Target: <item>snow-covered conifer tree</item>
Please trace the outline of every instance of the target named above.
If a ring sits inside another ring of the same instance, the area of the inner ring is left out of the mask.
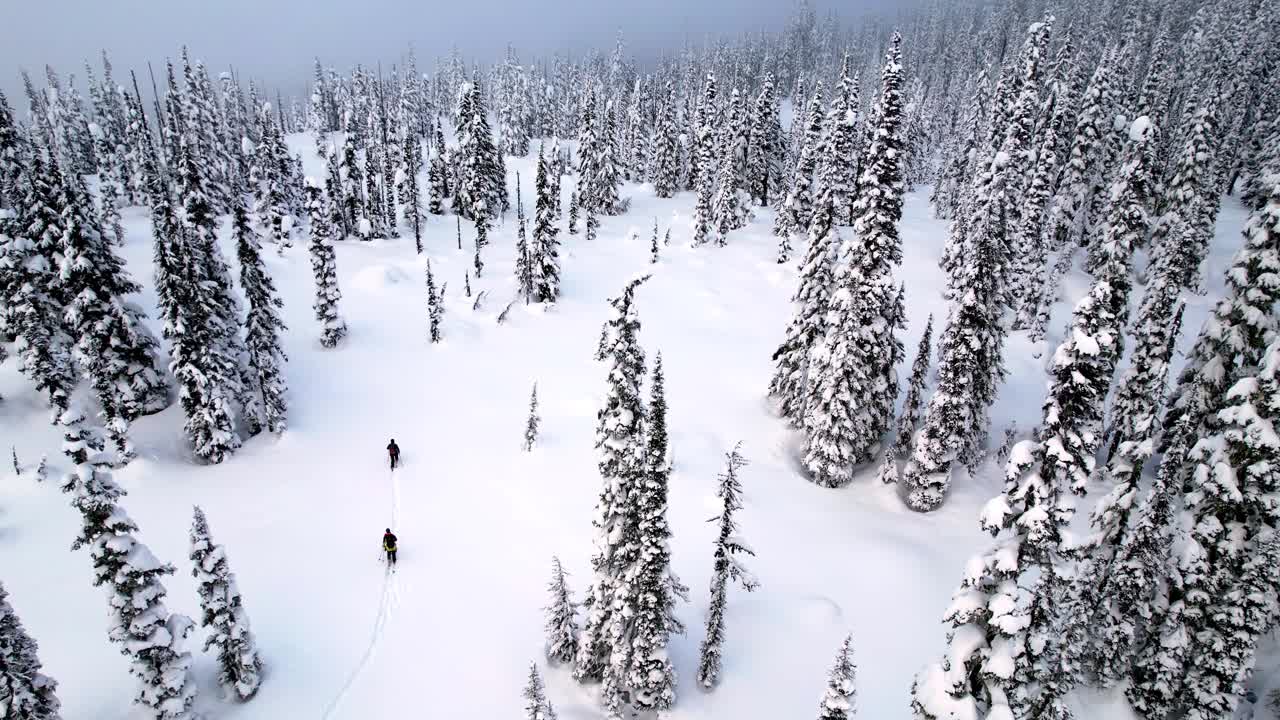
[[[626,580],[636,599],[635,615],[630,620],[634,634],[630,646],[631,657],[627,683],[634,708],[659,712],[669,710],[675,699],[675,673],[667,648],[670,633],[679,630],[673,624],[675,598],[672,589],[669,544],[671,533],[667,517],[670,466],[667,459],[668,449],[662,356],[659,352],[655,359],[648,412],[644,478],[635,489],[631,502],[638,517],[639,555]]]
[[[676,125],[676,98],[673,82],[668,80],[662,102],[662,110],[657,114],[652,141],[653,146],[652,179],[656,195],[661,198],[670,198],[679,187],[679,152]]]
[[[839,246],[832,284],[834,289],[827,307],[825,335],[811,350],[804,424],[807,436],[804,462],[817,485],[836,488],[850,481],[853,464],[867,460],[890,423],[897,392],[896,367],[904,352],[895,332],[904,325],[902,299],[892,275],[893,266],[901,262],[901,242],[897,227],[902,211],[902,175],[900,34],[895,33],[886,57],[874,139],[866,152],[855,210],[854,232]]]
[[[190,538],[190,558],[193,564],[193,576],[197,579],[202,611],[201,625],[211,629],[205,643],[205,650],[215,647],[219,671],[219,683],[227,694],[246,701],[255,695],[261,683],[262,665],[234,575],[230,569],[225,549],[213,543],[205,515],[200,508],[195,507]]]
[[[0,716],[8,720],[59,720],[60,702],[56,696],[57,682],[41,672],[42,666],[37,655],[38,645],[27,633],[9,602],[4,587],[0,584]]]
[[[576,620],[577,605],[573,600],[567,581],[568,573],[564,571],[558,557],[553,557],[553,576],[548,588],[552,597],[551,604],[545,608],[546,620],[545,629],[547,636],[545,652],[549,663],[556,665],[572,663],[577,655],[579,631]]]
[[[819,81],[809,107],[803,137],[797,153],[797,159],[791,174],[787,192],[778,213],[773,231],[776,236],[798,232],[800,228],[808,227],[813,211],[813,183],[823,129],[822,97],[823,89]]]
[[[523,449],[527,452],[532,450],[537,441],[539,429],[540,418],[538,412],[537,386],[535,381],[531,394],[528,416],[524,436]]]
[[[338,303],[341,298],[341,292],[338,286],[335,253],[332,243],[333,229],[330,223],[322,191],[312,178],[308,178],[306,188],[311,240],[309,248],[315,284],[315,301],[313,305],[317,319],[322,325],[321,345],[326,348],[333,348],[347,335],[347,327],[338,310]]]
[[[107,585],[109,610],[108,635],[131,660],[130,670],[140,684],[134,701],[148,710],[158,720],[190,720],[197,687],[190,672],[191,658],[183,646],[194,624],[188,617],[170,613],[163,603],[166,592],[161,578],[174,572],[173,566],[161,563],[146,546],[136,539],[137,526],[116,502],[124,493],[113,480],[101,455],[82,448],[75,453],[79,458],[63,489],[73,495],[72,505],[82,513],[83,528],[72,549],[89,546],[94,569],[94,585]],[[63,414],[63,423],[70,433],[83,419],[74,407]]]
[[[747,178],[748,190],[753,200],[761,206],[767,206],[783,191],[782,170],[785,160],[785,149],[780,121],[778,102],[776,98],[773,73],[767,72],[753,106],[748,143],[748,159]]]
[[[928,379],[928,372],[931,366],[931,349],[933,316],[929,315],[928,319],[913,362],[912,371],[902,409],[897,422],[894,440],[885,454],[879,477],[884,483],[897,483],[900,478],[897,462],[912,445],[912,438],[919,420],[921,405],[924,399],[923,395]]]
[[[593,524],[598,534],[597,552],[592,559],[595,580],[586,599],[587,616],[574,669],[574,677],[580,681],[604,679],[606,703],[614,702],[623,689],[625,666],[615,668],[615,652],[621,661],[627,658],[629,637],[614,635],[616,615],[633,598],[617,596],[619,587],[626,582],[625,574],[639,551],[635,508],[630,503],[631,496],[645,479],[644,448],[644,424],[645,410],[640,390],[644,367],[644,355],[636,337],[641,325],[634,304],[635,291],[649,276],[641,276],[630,281],[620,296],[611,300],[615,315],[604,327],[595,358],[609,364],[608,387],[604,407],[599,411],[595,445],[599,454],[598,468],[604,483]]]
[[[158,343],[143,323],[146,315],[125,297],[141,289],[129,276],[92,209],[87,191],[78,175],[64,177],[61,194],[62,220],[60,291],[68,301],[63,319],[66,331],[74,337],[73,356],[88,378],[101,407],[104,423],[121,460],[127,462],[134,454],[128,439],[129,423],[143,414],[161,409],[168,404],[168,389],[159,366]]]
[[[279,315],[283,304],[261,258],[261,243],[249,220],[249,212],[243,193],[233,186],[232,197],[232,234],[240,267],[240,283],[249,306],[245,322],[248,365],[252,375],[251,387],[245,388],[252,398],[245,401],[245,418],[251,433],[256,434],[264,425],[271,433],[282,433],[287,425],[287,384],[283,375],[283,364],[287,359],[281,347],[280,334],[286,327]]]
[[[429,328],[429,340],[433,343],[439,343],[441,336],[440,326],[443,314],[442,299],[437,292],[429,258],[426,267],[426,282]]]
[[[526,701],[525,709],[526,715],[526,720],[556,720],[557,716],[545,692],[545,686],[538,671],[536,663],[531,663],[528,682],[522,694]]]
[[[713,574],[711,584],[711,599],[708,614],[706,636],[701,644],[697,683],[706,690],[712,688],[718,683],[725,629],[724,614],[726,609],[728,584],[731,579],[737,581],[750,593],[760,584],[738,558],[739,554],[754,555],[753,551],[737,533],[738,529],[733,516],[742,506],[741,483],[737,473],[747,462],[739,452],[740,443],[726,455],[726,469],[719,477],[719,489],[717,495],[722,505],[720,515],[712,520],[719,522],[719,531],[715,544]]]
[[[815,343],[824,337],[826,329],[826,311],[831,291],[831,277],[834,260],[833,248],[838,237],[833,228],[834,209],[829,192],[824,192],[820,198],[809,228],[809,239],[796,293],[792,300],[796,311],[786,331],[784,340],[772,357],[777,367],[769,387],[769,393],[777,399],[781,414],[797,427],[802,425],[807,404],[808,370],[811,351]]]
[[[540,148],[535,185],[536,195],[532,253],[534,258],[533,267],[534,298],[539,302],[553,302],[558,299],[560,290],[560,278],[558,229],[555,222],[555,202],[552,196],[554,188],[548,176],[549,168]]]
[[[577,224],[579,213],[578,195],[576,190],[571,192],[568,209],[568,230],[569,234],[577,234]]]
[[[818,720],[848,720],[856,714],[856,665],[853,660],[852,639],[851,635],[846,637],[831,669],[826,690],[819,705]]]

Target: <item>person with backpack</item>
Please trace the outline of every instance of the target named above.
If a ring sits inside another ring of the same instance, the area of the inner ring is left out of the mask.
[[[383,545],[383,550],[386,552],[388,565],[395,566],[397,559],[397,538],[388,527],[384,533],[382,541]]]
[[[393,471],[399,465],[400,450],[393,437],[387,447],[390,460],[390,466]]]

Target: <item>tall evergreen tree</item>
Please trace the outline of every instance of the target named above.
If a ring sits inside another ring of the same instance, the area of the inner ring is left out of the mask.
[[[595,445],[599,454],[598,468],[604,483],[592,523],[598,534],[597,550],[591,561],[596,579],[588,592],[585,606],[587,613],[573,674],[578,681],[603,680],[606,708],[616,710],[624,688],[626,663],[629,659],[629,637],[621,631],[622,609],[633,601],[625,595],[626,573],[638,556],[637,520],[631,500],[639,484],[644,482],[644,406],[639,389],[644,370],[644,354],[638,343],[639,320],[634,303],[635,290],[649,277],[645,276],[631,280],[620,296],[609,301],[616,315],[604,326],[596,358],[609,364],[608,387],[604,407],[599,411]]]
[[[423,212],[419,176],[422,166],[421,144],[417,136],[406,127],[402,129],[404,147],[402,177],[400,189],[405,220],[413,229],[416,250],[419,255],[423,252],[422,236]]]
[[[679,187],[679,152],[676,125],[676,98],[673,82],[668,79],[662,102],[662,108],[657,115],[652,138],[653,151],[652,170],[652,180],[656,195],[661,198],[670,198]]]
[[[668,448],[662,355],[658,353],[655,360],[647,419],[647,438],[645,450],[643,478],[636,487],[631,502],[638,517],[637,527],[639,554],[625,581],[636,598],[635,613],[630,621],[634,635],[630,650],[632,654],[627,679],[633,706],[638,709],[660,712],[670,709],[675,699],[675,672],[667,648],[669,635],[678,629],[672,623],[675,600],[671,586],[670,549],[669,544],[671,533],[667,515],[670,466],[667,459]]]
[[[331,242],[333,233],[321,188],[310,178],[306,186],[307,206],[311,224],[310,231],[311,237],[310,250],[312,267],[315,280],[315,301],[313,305],[317,319],[322,325],[321,346],[328,348],[334,348],[347,334],[347,327],[338,310],[338,302],[341,298],[341,292],[338,286],[335,252]]]
[[[567,583],[568,573],[564,571],[558,557],[553,557],[553,577],[547,588],[551,594],[551,604],[544,609],[546,617],[545,629],[547,636],[545,651],[548,662],[558,665],[572,663],[577,654],[579,631],[576,620],[576,604]]]
[[[143,414],[166,407],[168,390],[159,367],[158,344],[143,323],[145,316],[137,306],[128,302],[124,297],[141,289],[128,275],[92,210],[87,190],[78,176],[64,177],[61,194],[62,222],[60,286],[68,301],[63,320],[67,331],[74,337],[73,356],[90,381],[102,409],[104,423],[122,460],[128,461],[134,454],[128,439],[129,423]]]
[[[558,299],[560,291],[560,278],[558,229],[556,225],[555,204],[552,194],[554,188],[548,176],[549,168],[540,147],[535,184],[536,193],[532,251],[533,295],[538,302],[553,302]]]
[[[239,306],[233,294],[229,272],[216,242],[217,220],[210,200],[205,193],[203,171],[186,138],[179,138],[177,152],[179,160],[178,190],[184,200],[181,221],[174,223],[164,248],[157,250],[158,283],[166,313],[165,334],[170,341],[171,370],[180,388],[180,398],[186,418],[185,431],[199,457],[216,464],[241,445],[234,428],[235,400],[240,391]],[[162,284],[159,277],[162,273],[169,279]]]
[[[784,187],[781,179],[785,156],[785,149],[776,94],[773,73],[766,73],[760,91],[755,100],[752,113],[748,146],[748,157],[747,180],[750,197],[761,206],[768,206]]]
[[[775,235],[782,236],[788,235],[808,226],[813,212],[813,183],[823,129],[822,99],[823,83],[819,82],[809,106],[804,132],[799,149],[795,151],[797,156],[786,195],[779,210],[773,231]]]
[[[212,542],[205,514],[196,506],[190,536],[190,558],[193,564],[193,576],[197,579],[202,611],[201,625],[211,629],[205,643],[205,650],[215,647],[219,669],[218,680],[224,690],[242,700],[248,700],[256,694],[261,682],[262,664],[234,576],[230,570],[225,548]]]
[[[283,376],[283,364],[287,359],[281,347],[280,334],[287,329],[279,315],[283,304],[261,258],[261,246],[259,237],[251,225],[248,208],[242,192],[232,187],[232,234],[240,267],[240,284],[249,307],[245,322],[247,358],[252,384],[247,389],[250,397],[245,402],[245,418],[251,433],[257,434],[264,425],[271,433],[282,433],[287,425],[287,384]]]
[[[9,602],[4,587],[0,584],[0,716],[8,720],[59,720],[60,702],[56,696],[57,682],[41,672],[42,666],[37,655],[38,645],[27,633]]]
[[[901,243],[897,227],[902,211],[902,173],[900,36],[895,33],[886,57],[874,139],[866,152],[865,168],[860,181],[853,234],[840,245],[832,282],[834,291],[828,304],[825,336],[811,351],[804,426],[808,435],[804,463],[819,485],[836,488],[849,482],[853,464],[866,460],[890,423],[897,392],[896,367],[904,351],[895,331],[903,326],[902,298],[892,277],[893,266],[901,262]]]
[[[862,146],[861,138],[863,122],[859,116],[860,105],[859,79],[856,72],[850,75],[849,57],[846,53],[843,61],[838,85],[825,124],[826,135],[821,158],[820,184],[831,188],[836,209],[836,218],[839,223],[852,225],[855,219],[855,206],[862,160],[861,156]]]
[[[3,251],[0,255],[7,297],[4,312],[7,329],[17,340],[15,348],[20,370],[32,380],[37,390],[46,394],[56,416],[67,408],[76,380],[69,344],[59,322],[63,312],[64,295],[59,287],[56,272],[62,234],[59,190],[62,180],[56,166],[45,162],[38,150],[30,156],[25,174],[15,176],[18,180],[16,187],[24,195],[17,198],[14,217],[0,229]]]
[[[803,423],[807,405],[808,370],[811,350],[826,334],[826,312],[831,292],[831,279],[834,262],[834,247],[838,238],[833,228],[833,206],[829,193],[824,193],[820,198],[809,229],[809,240],[796,293],[792,298],[795,313],[786,330],[785,339],[772,356],[777,367],[769,387],[769,393],[778,400],[781,414],[798,428]]]
[[[728,584],[730,580],[738,581],[748,593],[757,588],[760,584],[736,556],[740,554],[755,555],[739,534],[733,514],[742,508],[741,485],[738,472],[747,462],[739,452],[740,443],[726,455],[726,469],[719,477],[719,489],[717,495],[721,502],[721,513],[711,520],[719,523],[719,531],[715,544],[710,606],[708,611],[707,632],[700,649],[700,658],[697,677],[698,684],[705,689],[713,688],[718,682],[721,669],[721,657],[725,629],[724,616],[726,608]]]

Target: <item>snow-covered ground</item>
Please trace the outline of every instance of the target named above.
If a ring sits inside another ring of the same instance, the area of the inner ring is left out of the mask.
[[[855,638],[860,716],[880,720],[906,719],[913,674],[943,648],[941,617],[967,558],[988,539],[977,528],[978,507],[1000,488],[997,469],[957,485],[943,510],[926,516],[908,512],[869,467],[847,490],[821,490],[800,476],[793,458],[797,439],[773,414],[765,395],[773,353],[788,320],[796,266],[776,264],[771,212],[763,211],[724,248],[689,249],[692,195],[657,200],[649,186],[627,185],[632,212],[603,222],[597,241],[561,232],[564,298],[553,307],[515,305],[501,327],[495,318],[513,297],[514,211],[491,236],[483,278],[471,277],[472,298],[463,297],[464,272],[471,269],[473,233],[463,222],[463,251],[456,248],[454,217],[431,218],[420,257],[411,238],[337,245],[342,311],[352,332],[336,350],[322,350],[311,308],[313,285],[305,238],[279,258],[270,248],[264,255],[286,305],[290,427],[282,437],[258,436],[221,466],[200,466],[186,449],[178,405],[133,425],[139,458],[116,475],[129,494],[122,501],[156,555],[180,569],[167,583],[169,608],[196,616],[199,609],[187,554],[192,503],[205,508],[215,540],[227,546],[268,671],[258,697],[243,706],[217,700],[213,660],[198,653],[204,635],[193,636],[203,712],[210,718],[516,718],[529,661],[542,661],[542,614],[552,554],[562,557],[578,596],[590,580],[591,516],[599,488],[593,447],[595,416],[604,388],[603,367],[591,359],[612,298],[636,272],[654,273],[636,295],[648,360],[663,351],[674,463],[670,505],[675,569],[693,592],[679,612],[690,632],[672,643],[681,687],[673,719],[807,716],[816,710],[830,662],[846,632]],[[58,680],[66,720],[135,718],[126,659],[105,638],[105,598],[92,586],[89,556],[68,550],[80,520],[57,487],[67,468],[44,402],[9,361],[0,370],[0,451],[14,446],[27,472],[0,471],[0,575],[51,676]],[[716,477],[726,452],[739,440],[751,464],[742,475],[748,503],[740,516],[741,531],[759,555],[748,562],[764,584],[755,594],[731,590],[722,685],[709,695],[693,687],[710,571]],[[910,358],[929,313],[945,319],[937,260],[946,236],[922,188],[907,196],[902,229],[908,321],[904,342]],[[1005,348],[1010,377],[993,412],[993,436],[1013,420],[1026,432],[1038,422],[1044,386],[1043,360],[1017,335]],[[1207,273],[1209,294],[1189,302],[1182,348],[1188,345],[1216,294],[1245,218],[1236,201],[1226,199]],[[143,208],[126,210],[128,266],[147,288],[139,299],[155,321],[149,221]],[[601,716],[593,695],[559,669],[548,672],[549,697],[567,720]],[[424,267],[429,256],[438,282],[447,282],[443,343],[427,343]],[[520,451],[530,387],[538,382],[543,437],[533,454]],[[379,535],[390,525],[401,539],[399,571],[388,578],[379,557]],[[1126,718],[1121,701],[1089,698],[1088,718]],[[507,161],[522,177],[525,209],[533,216],[533,161]],[[657,266],[648,264],[653,219],[672,237]],[[311,175],[323,173],[309,137],[294,137]],[[392,475],[383,449],[392,436],[403,449],[404,467]],[[36,484],[32,470],[42,454],[50,456],[50,480]],[[1087,278],[1075,274],[1064,283],[1072,299],[1084,291]],[[1050,330],[1060,333],[1070,309],[1058,305]]]

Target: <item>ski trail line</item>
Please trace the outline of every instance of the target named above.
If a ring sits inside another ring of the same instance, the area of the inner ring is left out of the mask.
[[[370,661],[382,635],[393,608],[399,605],[400,593],[393,574],[389,567],[381,590],[378,613],[375,618],[368,645],[360,658],[347,677],[339,691],[327,706],[321,716],[321,720],[326,720],[331,717]],[[400,499],[399,481],[393,469],[390,473],[390,483],[392,529],[398,527]]]

